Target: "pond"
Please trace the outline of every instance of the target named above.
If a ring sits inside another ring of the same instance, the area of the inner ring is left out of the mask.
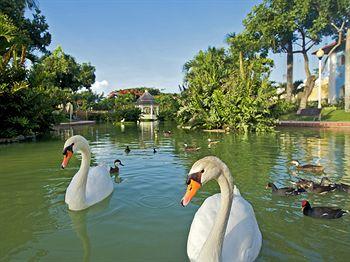
[[[233,175],[234,181],[245,198],[252,203],[263,237],[263,245],[258,261],[346,261],[350,254],[350,215],[334,221],[317,220],[301,215],[301,200],[306,198],[314,205],[338,206],[350,210],[350,199],[347,193],[335,192],[324,195],[309,194],[293,197],[271,197],[271,191],[264,188],[267,182],[274,182],[279,186],[290,186],[296,176],[317,179],[323,176],[297,172],[287,164],[293,159],[298,159],[303,163],[318,162],[326,167],[324,172],[332,181],[350,183],[350,130],[280,129],[274,133],[253,135],[207,133],[181,130],[170,124],[143,123],[139,125],[134,124],[116,125],[108,124],[79,127],[55,132],[49,137],[32,142],[0,145],[0,230],[1,234],[0,249],[0,260],[11,261],[187,261],[186,248],[187,237],[194,214],[205,198],[220,191],[214,182],[205,185],[190,205],[185,208],[181,207],[180,201],[185,191],[185,178],[192,164],[198,159],[208,155],[216,155],[227,163]],[[73,157],[68,167],[64,170],[60,169],[64,141],[73,134],[81,134],[89,140],[92,153],[92,165],[105,163],[111,166],[115,159],[119,159],[126,165],[121,167],[120,178],[115,179],[113,194],[104,201],[84,211],[70,212],[64,202],[65,190],[80,164],[80,156]],[[202,148],[197,152],[184,152],[184,143]],[[207,138],[221,141],[208,148]],[[172,130],[173,135],[169,137],[163,136],[163,130]],[[128,155],[123,152],[127,144],[132,150]],[[153,147],[157,147],[157,153],[153,153]]]

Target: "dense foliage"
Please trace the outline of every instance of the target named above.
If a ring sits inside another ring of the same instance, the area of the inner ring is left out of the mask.
[[[80,64],[71,56],[64,53],[61,47],[57,47],[52,53],[44,56],[32,68],[30,77],[30,81],[33,86],[44,86],[45,88],[58,87],[63,90],[64,89],[69,89],[74,92],[79,90],[84,87],[89,88],[95,81],[95,68],[88,63],[84,63]]]
[[[156,103],[159,104],[159,112],[158,119],[162,121],[172,121],[176,120],[178,109],[179,111],[180,105],[180,99],[178,95],[176,94],[159,93],[155,98]]]
[[[265,58],[255,57],[245,58],[242,52],[237,53],[235,48],[228,51],[223,49],[209,48],[208,50],[199,52],[193,59],[185,64],[184,68],[185,74],[185,83],[187,88],[182,94],[182,102],[178,115],[180,123],[187,126],[213,129],[214,128],[228,128],[241,131],[264,131],[271,128],[276,120],[272,117],[271,110],[277,102],[275,89],[268,79],[272,64],[271,60]]]
[[[56,123],[64,117],[59,110],[60,105],[72,100],[72,94],[83,87],[89,88],[95,80],[94,67],[86,63],[80,64],[76,62],[74,58],[64,53],[60,47],[51,54],[45,49],[50,43],[51,37],[48,31],[48,26],[45,21],[45,17],[41,15],[34,1],[22,1],[2,0],[0,4],[0,137],[12,137],[20,135],[28,135],[46,132]],[[33,17],[31,20],[25,12],[27,7]],[[28,57],[31,61],[32,67],[26,67],[29,63],[25,63]],[[41,53],[46,54],[41,58],[36,57]]]

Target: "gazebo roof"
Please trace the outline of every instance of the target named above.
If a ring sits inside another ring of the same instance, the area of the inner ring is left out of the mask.
[[[154,105],[156,104],[153,96],[146,90],[143,94],[143,95],[138,98],[137,103],[139,105]]]

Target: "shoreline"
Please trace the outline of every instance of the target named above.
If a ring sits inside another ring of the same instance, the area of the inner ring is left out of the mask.
[[[54,130],[61,129],[59,128],[64,128],[72,126],[77,126],[88,125],[92,125],[96,124],[96,121],[94,120],[81,120],[83,121],[66,122],[61,122],[61,123],[54,126],[53,127]]]
[[[344,121],[334,122],[336,121],[301,121],[289,120],[287,121],[279,121],[277,125],[277,126],[282,127],[303,127],[322,128],[350,128],[350,122]]]

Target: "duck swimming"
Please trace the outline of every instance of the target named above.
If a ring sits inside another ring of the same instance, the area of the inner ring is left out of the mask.
[[[303,213],[305,216],[309,216],[315,218],[330,219],[334,219],[342,217],[344,214],[348,213],[348,211],[340,209],[341,208],[325,207],[314,207],[312,208],[310,204],[307,200],[303,200],[302,203],[302,209]]]
[[[312,185],[313,182],[315,184],[313,185],[326,186],[327,186],[327,182],[331,182],[330,181],[327,177],[324,177],[320,180],[322,181],[318,184],[311,180],[303,179],[299,179],[299,181],[295,182],[292,183],[295,184],[297,188],[306,189],[310,188]]]
[[[126,146],[126,149],[124,150],[126,154],[129,154],[131,150],[130,150],[129,146]]]
[[[114,161],[114,167],[110,167],[110,174],[120,173],[119,172],[119,168],[118,164],[121,164],[119,165],[124,166],[120,160],[118,159]]]
[[[336,182],[335,186],[337,190],[342,191],[348,193],[350,193],[350,185],[344,184],[343,183],[337,184]]]
[[[284,196],[289,196],[298,195],[306,191],[303,189],[296,189],[292,187],[277,188],[274,184],[274,183],[269,182],[266,186],[266,189],[271,188],[272,188],[272,193],[273,195]]]
[[[336,188],[336,186],[334,185],[322,185],[322,183],[319,184],[315,183],[313,181],[310,183],[310,187],[307,188],[307,191],[315,193],[324,194],[335,190]]]
[[[297,160],[292,160],[291,163],[293,165],[295,165],[298,170],[306,171],[311,172],[320,173],[324,171],[324,167],[320,165],[316,165],[310,164],[301,165],[299,161]]]
[[[169,129],[168,131],[163,131],[163,136],[168,137],[169,137],[173,134],[172,133]]]
[[[200,147],[188,146],[189,145],[185,143],[184,146],[185,146],[184,150],[187,152],[194,152],[200,150]]]
[[[153,152],[154,154],[158,152],[157,151],[156,148],[153,148]]]

